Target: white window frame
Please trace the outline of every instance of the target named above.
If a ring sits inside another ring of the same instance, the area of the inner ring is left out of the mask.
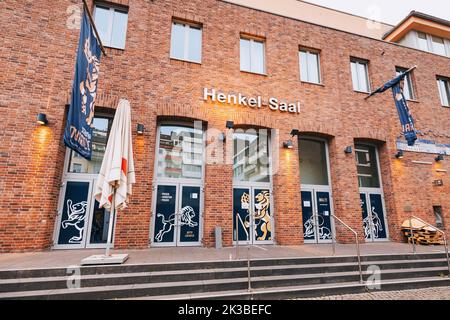
[[[419,46],[419,33],[425,34],[427,42],[427,52],[433,53],[441,56],[443,56],[435,52],[434,47],[433,36],[424,32],[420,31],[415,31],[416,35],[416,48],[420,50],[422,50]],[[450,39],[445,38],[438,36],[434,36],[434,37],[440,38],[444,40],[444,45],[447,57],[450,57]]]
[[[410,73],[406,75],[404,83],[408,88],[409,95],[407,98],[405,95],[406,100],[413,101],[417,98],[415,98],[415,93],[412,76],[411,77],[411,73]],[[397,65],[396,70],[397,75],[398,73],[407,71],[407,69],[402,67],[398,67]],[[403,88],[403,93],[405,93],[405,91]]]
[[[266,47],[266,43],[264,39],[256,39],[242,35],[240,37],[240,41],[245,40],[250,42],[250,55],[249,60],[250,66],[250,70],[246,70],[240,69],[241,71],[246,72],[265,75],[266,73],[266,57],[265,53]],[[263,68],[262,72],[254,71],[252,67],[252,54],[253,50],[252,49],[255,42],[262,43],[263,47],[262,57],[263,63]]]
[[[320,51],[303,48],[300,48],[299,53],[299,62],[300,80],[301,82],[305,82],[315,84],[322,84],[321,68],[320,57]],[[310,76],[309,63],[308,63],[310,55],[316,55],[317,57],[317,68],[316,72],[318,73],[318,82],[313,82],[315,81],[310,80]],[[301,54],[302,52],[306,53],[306,63],[307,79],[302,79],[301,76]]]
[[[350,61],[350,68],[352,68],[352,63],[354,63],[357,65],[356,72],[357,79],[356,80],[358,84],[358,88],[356,90],[353,86],[353,78],[352,81],[352,86],[354,91],[357,92],[366,93],[370,93],[371,91],[371,86],[368,67],[369,61],[361,59],[355,58],[351,58]],[[365,73],[367,84],[367,91],[363,90],[359,87],[360,83],[360,77],[358,65],[364,65]],[[353,75],[351,72],[351,76],[353,77]]]
[[[439,93],[441,104],[444,107],[450,108],[450,79],[445,77],[438,76],[437,79],[437,81]],[[442,92],[442,87],[441,82],[445,83],[443,84],[445,88],[445,92]],[[445,101],[445,97],[444,94],[446,95],[446,100],[448,101]]]
[[[203,35],[203,29],[202,25],[198,24],[189,23],[181,21],[174,19],[172,22],[171,27],[170,58],[172,59],[185,61],[195,63],[202,64],[202,57]],[[189,43],[190,33],[189,31],[191,28],[200,30],[201,34],[200,39],[200,57],[199,61],[189,59]],[[173,28],[175,24],[183,27],[184,29],[183,58],[174,56],[172,49],[173,33]]]
[[[126,41],[128,26],[128,10],[127,8],[101,3],[96,3],[94,7],[94,9],[93,16],[95,20],[95,10],[96,12],[98,6],[103,9],[107,9],[110,11],[109,15],[108,26],[107,35],[106,39],[100,39],[103,45],[106,47],[124,50],[126,45]],[[127,17],[127,22],[125,30],[123,31],[125,35],[125,40],[124,47],[118,47],[112,46],[111,42],[112,38],[112,33],[114,21],[114,12],[116,11],[120,11],[118,12],[126,13]]]

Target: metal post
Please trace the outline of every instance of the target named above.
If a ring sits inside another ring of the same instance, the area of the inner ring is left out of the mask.
[[[360,249],[358,235],[356,232],[355,237],[356,241],[357,255],[359,271],[360,279],[360,283],[363,283],[362,270],[361,260],[360,253]]]
[[[416,254],[416,248],[414,239],[413,234],[412,218],[411,216],[409,221],[410,223],[410,238],[412,243],[413,249],[413,254]]]
[[[332,235],[332,244],[333,256],[335,255],[336,251],[336,232],[333,232]],[[336,231],[336,224],[334,216],[332,215],[334,227],[334,231]]]
[[[236,215],[236,221],[235,225],[236,225],[235,229],[235,233],[236,249],[236,257],[235,257],[237,261],[239,258],[239,247],[238,230],[238,220],[239,218],[237,213]]]
[[[445,249],[445,253],[447,261],[448,269],[448,275],[450,278],[450,260],[448,250],[447,240],[446,233],[443,234]]]
[[[247,261],[248,277],[248,290],[250,293],[251,289],[251,282],[250,265],[249,253],[250,251],[250,246],[248,246],[247,249]]]
[[[112,197],[110,213],[110,219],[108,229],[108,238],[107,242],[105,255],[106,257],[110,257],[111,256],[110,249],[112,240],[113,226],[114,222],[115,206],[115,188]]]

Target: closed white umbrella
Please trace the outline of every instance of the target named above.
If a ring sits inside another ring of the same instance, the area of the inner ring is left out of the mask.
[[[110,209],[110,217],[106,253],[106,257],[110,256],[110,247],[112,240],[112,228],[114,221],[114,215],[117,209],[122,210],[128,206],[129,199],[132,193],[132,186],[135,182],[135,175],[132,145],[131,116],[130,105],[129,101],[125,99],[120,99],[113,122],[106,148],[95,190],[95,197],[99,204],[99,208]]]

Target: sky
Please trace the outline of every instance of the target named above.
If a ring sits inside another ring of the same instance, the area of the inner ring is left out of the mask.
[[[438,17],[443,19],[450,20],[450,0],[302,0],[304,1],[320,5],[342,11],[365,17],[382,22],[394,25],[398,24],[402,19],[408,15],[410,11],[415,10]]]

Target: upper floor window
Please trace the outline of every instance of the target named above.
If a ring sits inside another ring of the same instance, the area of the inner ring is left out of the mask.
[[[445,43],[443,38],[432,36],[433,52],[440,55],[446,55]]]
[[[128,17],[128,13],[126,9],[100,4],[102,5],[96,5],[94,11],[94,18],[96,27],[102,42],[104,46],[114,48],[120,49],[124,49],[125,47],[127,28]]]
[[[449,85],[450,80],[447,78],[442,77],[438,77],[437,80],[438,85],[439,89],[440,97],[442,106],[449,107],[450,107],[450,83]]]
[[[317,51],[306,49],[300,49],[299,55],[300,65],[300,71],[301,81],[319,84],[321,82],[320,71],[320,65],[319,52]]]
[[[353,89],[356,91],[368,93],[370,92],[370,88],[368,72],[368,62],[360,59],[352,58],[351,61],[351,71],[352,75]]]
[[[404,95],[407,100],[414,100],[414,91],[412,81],[411,73],[410,73],[406,75],[404,79],[403,92]],[[407,69],[399,67],[397,67],[396,70],[396,74],[397,76],[406,71],[407,71]]]
[[[240,42],[240,70],[254,73],[265,74],[265,64],[264,41],[250,38],[241,37]]]
[[[201,63],[202,49],[202,27],[198,25],[189,24],[181,22],[173,21],[172,26],[171,41],[171,45],[170,58],[177,59],[192,62]]]
[[[434,53],[439,55],[448,56],[450,57],[450,40],[417,31],[417,45],[418,49],[425,51]]]
[[[425,33],[419,32],[418,33],[418,48],[425,51],[429,51],[427,36]]]

